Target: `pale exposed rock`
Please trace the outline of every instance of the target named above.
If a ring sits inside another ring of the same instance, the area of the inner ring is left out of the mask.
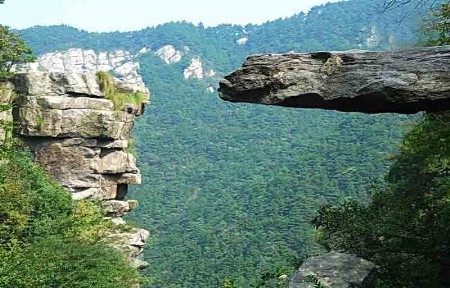
[[[3,104],[11,104],[12,101],[15,95],[14,88],[13,84],[8,81],[0,81],[0,103]],[[0,111],[0,123],[7,125],[7,123],[12,123],[13,119],[12,114],[12,109],[8,109],[4,111]],[[9,133],[7,128],[3,126],[0,126],[0,144],[4,141],[8,133]]]
[[[167,45],[162,47],[155,52],[155,56],[156,55],[159,57],[167,64],[177,63],[177,62],[181,61],[182,57],[182,52],[176,50],[174,46],[170,45]]]
[[[129,165],[128,162],[128,153],[120,150],[112,150],[110,151],[105,151],[104,154],[100,158],[96,172],[102,174],[118,174],[125,173],[127,170]],[[135,163],[131,164],[135,166]]]
[[[147,268],[149,265],[149,263],[140,259],[135,258],[131,258],[131,266],[135,268],[141,270]]]
[[[97,54],[94,50],[85,50],[77,48],[73,48],[66,51],[50,53],[45,54],[38,58],[36,62],[24,64],[16,68],[17,71],[28,72],[51,72],[83,74],[83,73],[94,74],[99,71],[112,71],[121,79],[131,84],[139,86],[143,89],[145,87],[142,78],[139,74],[139,64],[136,58],[141,52],[136,55],[131,55],[130,51],[119,50],[108,52],[101,52]]]
[[[236,41],[236,44],[241,45],[245,45],[248,41],[248,37],[243,37],[239,39]]]
[[[34,73],[22,73],[16,74],[13,80],[15,86],[20,95],[33,96],[53,96],[73,94],[90,95],[90,97],[104,97],[97,82],[94,74],[90,73],[81,74],[79,73],[58,73],[36,72]]]
[[[113,200],[109,200],[102,203],[105,210],[108,214],[108,215],[116,217],[121,217],[127,214],[131,209],[129,203],[124,201]]]
[[[75,192],[71,193],[72,199],[75,200],[80,200],[92,198],[94,198],[96,197],[94,196],[99,194],[99,189],[97,188],[87,188],[89,189],[85,189],[79,192]]]
[[[140,185],[142,182],[140,173],[125,173],[121,175],[121,176],[118,180],[118,184],[127,184]]]
[[[127,224],[125,220],[124,220],[120,217],[114,217],[110,219],[113,224],[116,225],[125,225]]]
[[[112,102],[106,99],[100,99],[84,97],[74,97],[66,96],[62,95],[61,97],[49,96],[41,96],[31,97],[25,96],[17,99],[16,104],[24,108],[35,108],[39,107],[43,109],[55,109],[59,110],[76,109],[104,110],[108,110],[110,111],[114,110],[114,106]]]
[[[128,140],[98,140],[96,144],[97,147],[105,148],[110,149],[123,149],[128,148]]]
[[[128,251],[130,255],[135,257],[141,254],[145,245],[146,240],[150,237],[150,233],[147,230],[135,228],[127,232],[111,231],[107,236],[112,244],[112,246],[116,247],[122,250]]]
[[[78,200],[88,198],[113,199],[125,197],[128,184],[141,184],[141,176],[134,156],[124,151],[128,146],[128,139],[134,123],[134,118],[142,113],[143,107],[135,107],[131,110],[117,111],[112,102],[99,93],[93,91],[100,90],[93,74],[35,72],[37,73],[17,74],[14,79],[18,93],[14,115],[17,126],[16,131],[30,147],[34,154],[36,161],[42,165],[52,176],[73,194],[73,198]],[[96,59],[93,51],[84,51],[81,55],[79,50],[74,50],[69,53],[66,65],[78,67],[80,63],[77,59],[82,56],[92,62]],[[140,88],[118,80],[117,85],[121,92],[131,93]],[[129,56],[126,52],[120,51],[113,55],[118,59]],[[85,79],[94,79],[94,83]]]
[[[205,77],[207,77],[211,78],[217,75],[216,71],[215,71],[212,69],[210,70],[209,71],[205,73]]]
[[[309,258],[304,262],[294,276],[288,287],[291,288],[311,288],[315,287],[314,282],[308,277],[314,276],[324,288],[350,288],[354,287],[367,288],[371,288],[375,287],[376,273],[376,265],[370,262],[352,255],[334,252],[330,252],[320,256]]]
[[[103,201],[103,206],[108,215],[114,217],[121,217],[125,215],[132,210],[138,207],[138,202],[135,200],[122,201],[118,200],[109,200],[104,202]]]
[[[44,72],[22,73],[15,76],[14,81],[16,87],[9,83],[0,82],[0,103],[9,102],[15,89],[18,93],[13,114],[10,110],[7,116],[12,117],[18,125],[16,131],[34,154],[34,159],[57,181],[70,192],[74,201],[91,198],[104,200],[103,205],[112,222],[117,227],[106,233],[111,245],[127,253],[131,266],[141,269],[149,264],[136,258],[142,254],[145,242],[149,236],[149,231],[128,227],[123,219],[119,218],[138,206],[137,201],[132,200],[124,201],[129,184],[141,184],[141,175],[133,155],[125,151],[128,146],[128,139],[136,117],[143,113],[143,108],[149,101],[149,90],[144,86],[140,86],[141,77],[135,71],[136,65],[128,63],[120,64],[131,56],[127,51],[117,51],[112,54],[101,54],[97,56],[93,50],[72,49],[63,54],[44,56],[51,60],[41,63],[53,69],[73,69],[68,73]],[[91,73],[75,73],[74,70],[97,69],[98,65],[117,66],[116,73],[128,73],[129,79],[115,80],[118,91],[126,93],[144,92],[147,96],[139,107],[127,106],[118,111],[111,100],[105,99],[101,92],[95,76]]]
[[[442,46],[395,52],[321,52],[304,54],[262,55],[250,56],[241,68],[227,76],[220,83],[220,97],[225,100],[235,102],[245,102],[303,108],[315,108],[372,113],[415,113],[421,111],[438,111],[450,109],[450,46]]]
[[[378,38],[379,38],[378,35],[377,27],[376,26],[372,26],[370,29],[370,35],[367,37],[366,42],[366,46],[370,48],[377,46],[379,41]]]
[[[202,62],[201,62],[200,58],[196,57],[198,58],[192,58],[190,61],[190,65],[184,71],[184,78],[187,79],[194,78],[198,79],[202,79],[204,78]]]
[[[90,109],[70,109],[64,110],[40,108],[33,108],[18,108],[18,117],[17,121],[19,128],[18,132],[23,135],[31,136],[50,137],[100,138],[121,139],[127,139],[133,126],[133,115],[125,112],[119,111],[94,110]]]
[[[139,52],[139,54],[145,54],[149,52],[151,50],[149,48],[145,47],[143,47]]]

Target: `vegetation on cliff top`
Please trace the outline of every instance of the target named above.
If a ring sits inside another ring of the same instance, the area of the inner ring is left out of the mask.
[[[140,91],[137,91],[133,93],[127,93],[119,91],[115,82],[114,77],[108,72],[100,71],[96,73],[97,81],[99,84],[101,91],[105,94],[105,98],[106,98],[112,101],[116,110],[120,110],[126,107],[127,104],[139,107],[148,100],[146,94]]]
[[[32,56],[32,50],[28,47],[26,43],[17,33],[13,32],[6,26],[0,25],[0,79],[7,78],[11,76],[11,70],[14,65],[19,63],[32,61],[36,58]]]

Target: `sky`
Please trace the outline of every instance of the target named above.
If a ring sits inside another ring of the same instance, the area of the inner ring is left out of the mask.
[[[159,0],[155,1],[149,0],[5,0],[5,4],[0,5],[0,23],[18,29],[26,28],[37,25],[52,25],[65,24],[93,32],[126,31],[131,31],[172,21],[180,21],[184,20],[197,24],[201,22],[206,26],[215,26],[219,24],[229,23],[245,25],[250,23],[259,24],[282,17],[288,17],[300,12],[307,12],[311,7],[328,2],[336,2],[336,0],[223,0]]]

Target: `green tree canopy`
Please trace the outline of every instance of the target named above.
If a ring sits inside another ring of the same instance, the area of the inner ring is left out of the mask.
[[[0,78],[5,78],[10,76],[10,71],[12,67],[16,64],[24,62],[29,62],[34,60],[34,57],[31,55],[32,51],[27,45],[25,41],[21,39],[19,35],[11,31],[9,27],[7,26],[0,25]]]

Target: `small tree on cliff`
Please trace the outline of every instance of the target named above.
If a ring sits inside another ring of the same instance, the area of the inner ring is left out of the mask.
[[[0,79],[9,77],[11,74],[10,72],[12,67],[16,64],[26,62],[30,62],[34,60],[34,57],[31,55],[32,51],[27,45],[25,41],[21,39],[19,35],[11,31],[8,26],[0,25]]]

